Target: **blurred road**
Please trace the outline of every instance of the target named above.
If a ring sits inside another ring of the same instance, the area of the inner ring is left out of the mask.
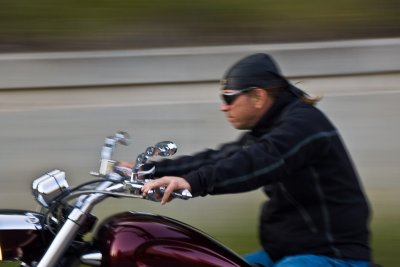
[[[97,170],[100,149],[105,137],[119,130],[128,131],[132,137],[131,147],[120,147],[115,156],[118,160],[132,160],[148,146],[162,140],[172,140],[178,144],[178,154],[190,153],[208,147],[215,147],[221,142],[235,138],[238,132],[230,127],[219,110],[218,84],[210,83],[152,85],[130,87],[65,89],[50,90],[0,91],[0,156],[0,208],[35,208],[35,204],[30,194],[30,182],[47,171],[58,168],[66,171],[70,184],[75,186],[79,181],[90,180],[89,171]],[[315,79],[309,78],[299,79],[293,82],[301,82],[299,86],[311,93],[325,96],[319,107],[325,111],[341,131],[360,173],[367,190],[400,190],[399,176],[400,143],[398,139],[400,135],[400,87],[400,74],[396,74],[319,78]],[[247,196],[239,197],[242,205],[251,205],[252,198],[262,200],[262,195],[256,192]],[[398,198],[391,201],[391,205],[398,206],[400,202]]]

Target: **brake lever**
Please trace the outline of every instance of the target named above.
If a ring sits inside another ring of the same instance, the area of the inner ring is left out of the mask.
[[[145,181],[149,179],[152,179],[155,172],[155,168],[154,165],[151,169],[143,171],[138,171],[137,176],[136,178],[133,178],[132,174],[133,172],[131,168],[123,166],[119,166],[117,165],[115,166],[114,167],[114,171],[119,174],[131,179],[131,181],[134,181],[141,180]]]
[[[138,173],[138,177],[140,177],[149,176],[150,178],[151,179],[155,172],[155,167],[154,165],[151,169],[143,171],[144,170],[139,171]]]

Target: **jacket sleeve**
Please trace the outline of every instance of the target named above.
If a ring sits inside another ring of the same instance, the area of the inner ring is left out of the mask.
[[[227,143],[221,146],[218,150],[208,149],[193,155],[184,156],[178,157],[174,159],[166,159],[156,162],[150,163],[155,166],[156,171],[155,176],[159,177],[166,176],[182,176],[190,172],[198,169],[202,166],[211,165],[217,162],[233,153],[237,151],[241,148],[240,142],[235,142]]]
[[[337,138],[337,133],[335,129],[320,111],[312,107],[287,114],[279,120],[274,128],[262,136],[258,142],[248,147],[244,147],[226,158],[221,159],[214,164],[210,164],[202,167],[187,174],[183,177],[191,184],[193,196],[212,194],[232,193],[249,191],[274,182],[289,176],[292,173],[308,164],[318,157],[330,143],[330,139]]]

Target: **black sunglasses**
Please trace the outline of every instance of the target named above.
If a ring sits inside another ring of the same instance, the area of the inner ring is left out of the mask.
[[[239,96],[244,93],[248,92],[254,89],[256,89],[256,87],[250,87],[245,89],[239,90],[235,90],[234,92],[228,93],[223,93],[222,92],[221,97],[223,101],[226,105],[231,105],[238,97]]]

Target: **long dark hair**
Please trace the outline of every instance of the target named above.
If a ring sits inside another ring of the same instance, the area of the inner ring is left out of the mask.
[[[289,83],[285,84],[287,85],[277,87],[265,88],[264,88],[273,99],[276,99],[284,90],[288,91],[300,99],[300,100],[309,105],[315,106],[322,98],[321,96],[311,96],[302,90],[294,86]]]

